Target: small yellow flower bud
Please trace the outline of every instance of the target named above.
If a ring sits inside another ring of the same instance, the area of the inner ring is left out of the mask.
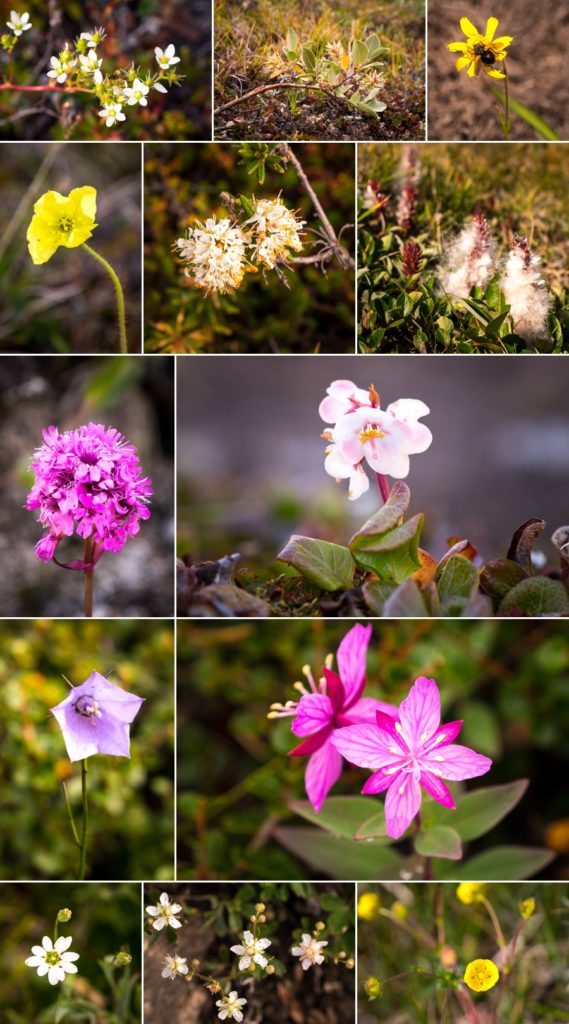
[[[500,975],[497,966],[490,960],[482,959],[478,959],[469,963],[465,969],[464,980],[468,987],[472,990],[478,992],[485,992],[492,988],[499,980]]]
[[[477,902],[481,902],[485,897],[487,890],[487,885],[484,883],[475,883],[465,882],[460,883],[456,891],[456,895],[460,902],[466,905],[470,905]]]
[[[520,913],[523,918],[527,919],[531,917],[535,913],[536,907],[536,903],[535,898],[531,897],[520,901],[519,906]]]
[[[200,965],[200,960],[198,959],[194,959],[191,961],[191,965],[192,969],[196,970]]]
[[[119,967],[126,966],[132,962],[132,955],[125,951],[120,951],[115,955],[113,962],[114,965]]]
[[[409,910],[406,905],[399,901],[395,901],[391,908],[391,912],[394,918],[398,921],[404,921],[408,918],[409,914]]]
[[[359,897],[357,907],[357,911],[358,917],[364,920],[371,921],[375,919],[378,915],[381,907],[381,903],[378,894],[371,892],[364,892]]]
[[[324,930],[326,926],[324,922],[320,921],[318,921],[315,925],[314,931],[319,933],[320,932]]]
[[[545,840],[548,847],[558,853],[565,853],[569,852],[569,818],[563,818],[553,822],[545,829]]]
[[[449,945],[444,945],[440,950],[439,956],[442,966],[448,969],[452,968],[456,965],[457,959],[456,951]]]
[[[266,915],[262,914],[258,917],[259,924],[260,923],[266,923]]]
[[[268,964],[266,968],[265,967],[265,972],[268,974],[274,974],[275,972],[275,968],[272,964]]]
[[[260,903],[256,904],[255,909],[258,913],[263,913],[266,909],[266,907],[264,903]]]
[[[57,921],[60,923],[66,923],[70,921],[72,916],[72,911],[68,908],[63,908],[58,911],[57,916]]]
[[[365,992],[370,1000],[374,1000],[382,995],[383,989],[381,982],[375,976],[371,976],[366,979],[365,986]]]
[[[350,958],[346,961],[345,965],[348,970],[352,970],[354,968],[355,964],[355,963],[354,959]]]

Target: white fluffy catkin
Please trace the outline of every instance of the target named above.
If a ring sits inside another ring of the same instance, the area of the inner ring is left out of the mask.
[[[493,273],[495,258],[495,245],[488,231],[488,225],[483,215],[477,211],[473,216],[472,221],[448,244],[440,274],[440,282],[445,292],[453,299],[467,299],[473,287],[485,288]]]
[[[539,268],[540,258],[533,254],[526,239],[515,235],[514,240],[505,266],[501,284],[505,299],[510,307],[510,314],[513,319],[515,332],[525,340],[533,341],[547,334],[547,317],[549,306],[549,297]]]

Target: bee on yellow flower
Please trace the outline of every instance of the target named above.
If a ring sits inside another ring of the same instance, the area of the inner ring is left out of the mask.
[[[478,959],[469,963],[465,969],[464,980],[466,984],[472,991],[479,992],[485,992],[492,988],[499,980],[500,975],[498,969],[492,960]]]
[[[506,79],[506,73],[495,67],[496,63],[505,61],[508,47],[514,38],[506,35],[495,39],[496,30],[500,21],[494,17],[488,18],[485,33],[480,33],[468,18],[463,17],[460,22],[460,26],[466,37],[466,42],[454,42],[447,44],[449,51],[463,54],[456,60],[456,71],[467,70],[468,77],[478,77],[482,68],[488,76],[494,79]]]

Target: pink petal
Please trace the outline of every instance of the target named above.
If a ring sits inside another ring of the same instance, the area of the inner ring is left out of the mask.
[[[375,727],[369,724],[363,724],[336,729],[330,741],[342,755],[351,763],[363,767],[374,769],[393,765],[399,761],[398,754],[389,749],[391,745],[388,738]]]
[[[401,399],[388,405],[387,412],[392,414],[396,418],[412,426],[415,425],[420,418],[430,413],[430,409],[425,403],[420,400],[412,399]]]
[[[455,809],[455,804],[451,792],[442,780],[429,771],[422,771],[420,778],[420,783],[424,790],[436,801],[450,809]]]
[[[348,497],[350,501],[357,500],[363,494],[369,490],[369,480],[361,464],[353,467],[349,480],[349,484]]]
[[[399,714],[402,733],[403,737],[411,749],[418,750],[433,735],[440,723],[440,697],[438,687],[434,680],[423,677],[419,677],[415,682],[408,695],[400,705]]]
[[[345,700],[345,693],[343,684],[338,675],[326,667],[324,669],[324,677],[326,682],[327,694],[331,701],[334,713],[337,714],[342,710]]]
[[[367,649],[371,638],[372,630],[372,625],[363,626],[357,623],[343,638],[338,648],[336,657],[340,676],[345,692],[344,710],[347,711],[360,697],[365,685]]]
[[[397,719],[398,713],[398,707],[370,697],[362,697],[351,706],[348,713],[343,713],[336,718],[337,724],[343,726],[366,723],[376,723],[376,713],[379,712],[393,719]]]
[[[392,785],[394,778],[393,774],[388,775],[381,769],[372,774],[361,789],[362,794],[374,795],[385,791]]]
[[[381,711],[376,711],[375,715],[377,727],[388,736],[383,738],[389,746],[394,746],[404,754],[409,754],[409,748],[402,734],[401,724],[395,718]]]
[[[458,781],[480,776],[488,772],[492,765],[492,760],[486,756],[478,754],[470,748],[456,744],[451,744],[447,746],[441,746],[437,753],[433,752],[424,757],[421,755],[421,761],[424,766],[432,771],[438,771],[443,778],[453,781]]]
[[[328,394],[319,405],[319,413],[324,422],[335,423],[340,417],[349,413],[355,408],[354,402],[359,403],[370,404],[369,393],[357,387],[353,382],[346,380],[333,381],[327,390]]]
[[[463,720],[458,720],[440,726],[430,738],[426,742],[421,751],[421,756],[433,751],[439,746],[445,744],[450,744],[459,734],[463,724]]]
[[[329,697],[323,694],[311,693],[302,696],[299,702],[296,716],[291,725],[292,732],[298,736],[307,736],[332,723],[334,714],[332,703]]]
[[[311,756],[306,769],[305,778],[305,784],[306,792],[315,811],[319,812],[328,793],[340,776],[342,768],[342,758],[331,742],[331,737],[320,749]]]
[[[309,756],[317,751],[331,734],[334,727],[330,724],[325,726],[317,732],[311,735],[297,746],[288,752],[288,756]]]
[[[420,809],[421,803],[421,791],[419,783],[410,773],[401,772],[396,776],[387,793],[385,804],[386,827],[387,833],[392,839],[399,839],[403,834]]]

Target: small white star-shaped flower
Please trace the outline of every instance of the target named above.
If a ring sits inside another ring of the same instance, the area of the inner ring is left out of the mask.
[[[72,974],[79,972],[74,962],[79,959],[79,954],[68,951],[73,937],[59,937],[54,944],[48,936],[43,936],[42,946],[33,946],[31,951],[33,955],[25,960],[25,964],[30,967],[36,968],[39,977],[47,976],[50,984],[54,985],[65,981],[66,972]]]
[[[239,965],[239,970],[245,970],[250,967],[252,961],[263,969],[267,968],[268,962],[267,958],[263,955],[263,951],[271,945],[271,941],[265,938],[256,939],[251,931],[246,930],[243,936],[243,945],[237,945],[230,947],[231,951],[240,956]]]
[[[187,958],[176,956],[166,956],[163,962],[163,969],[160,975],[164,978],[167,978],[173,980],[177,977],[186,975],[190,972],[187,966]]]
[[[13,9],[10,13],[10,20],[6,23],[16,37],[21,36],[24,31],[31,29],[32,25],[30,21],[30,17],[29,13],[25,12],[20,15],[15,11]]]
[[[94,49],[90,49],[87,55],[81,55],[79,57],[81,68],[84,72],[93,76],[95,83],[100,85],[103,80],[103,75],[100,69],[102,65],[102,59],[98,59]]]
[[[143,106],[147,106],[147,101],[146,96],[149,91],[149,87],[143,83],[140,79],[136,78],[131,87],[127,87],[124,89],[124,93],[127,98],[128,105],[134,105],[139,104]]]
[[[313,966],[322,964],[325,958],[319,950],[328,945],[328,941],[318,941],[308,934],[303,934],[300,946],[292,947],[291,952],[293,956],[299,957],[303,970],[307,970]]]
[[[112,127],[117,122],[126,120],[126,116],[122,111],[122,104],[118,103],[106,103],[98,113],[98,116],[105,118],[105,123],[107,127]]]
[[[223,1020],[228,1018],[236,1020],[239,1024],[243,1019],[243,1014],[240,1007],[246,1005],[247,1000],[243,998],[239,998],[237,991],[231,991],[228,995],[216,1002],[216,1006],[220,1008],[218,1012],[218,1019]]]
[[[171,902],[166,892],[162,893],[158,904],[146,908],[148,915],[153,918],[152,923],[153,928],[159,931],[168,925],[176,929],[180,928],[182,925],[177,916],[181,913],[183,909],[181,905]]]
[[[160,67],[165,70],[179,62],[180,58],[175,55],[175,48],[173,44],[170,44],[164,51],[159,47],[155,47],[154,51],[156,60]]]

